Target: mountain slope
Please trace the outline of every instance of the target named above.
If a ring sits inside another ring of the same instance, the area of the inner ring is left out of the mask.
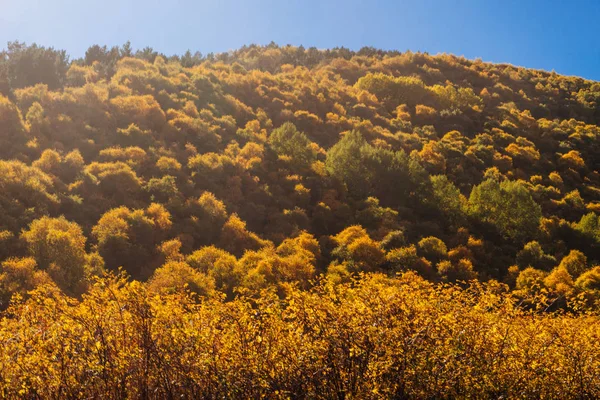
[[[0,396],[8,398],[119,398],[230,397],[253,398],[423,398],[490,397],[598,398],[600,261],[599,83],[573,77],[445,55],[343,49],[321,50],[287,46],[250,46],[224,54],[165,56],[144,48],[91,46],[83,59],[71,61],[64,51],[12,42],[0,56],[0,305]]]

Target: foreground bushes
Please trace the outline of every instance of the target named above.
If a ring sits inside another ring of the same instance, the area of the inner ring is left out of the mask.
[[[596,398],[600,396],[600,326],[597,314],[572,315],[526,310],[495,284],[475,284],[467,288],[433,285],[409,272],[393,280],[374,274],[348,284],[338,285],[324,281],[308,292],[289,287],[283,297],[268,292],[257,296],[244,295],[228,303],[215,298],[198,301],[187,294],[155,295],[139,282],[129,282],[122,277],[106,277],[97,281],[81,301],[72,300],[48,286],[36,290],[28,300],[12,304],[0,322],[0,397],[5,398],[262,398],[446,398],[467,397],[490,398]]]

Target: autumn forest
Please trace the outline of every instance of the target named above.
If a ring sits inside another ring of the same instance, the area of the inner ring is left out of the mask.
[[[148,48],[90,46],[83,58],[73,59],[63,50],[11,41],[0,54],[0,398],[153,398],[394,399],[428,398],[599,398],[600,386],[600,83],[580,78],[453,56],[362,48],[358,51],[255,44],[228,53],[167,56]]]

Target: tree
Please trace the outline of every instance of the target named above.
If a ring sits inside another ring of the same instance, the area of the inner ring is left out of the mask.
[[[545,270],[549,270],[552,266],[556,265],[556,258],[545,253],[544,252],[540,244],[536,241],[526,243],[522,250],[517,253],[516,261],[518,266],[522,268],[532,267],[538,269]]]
[[[170,261],[156,269],[148,282],[148,287],[151,291],[163,294],[187,290],[202,296],[210,296],[214,290],[215,283],[213,279],[189,266],[189,265],[183,262],[174,261]]]
[[[88,48],[85,54],[84,59],[85,64],[89,66],[95,66],[95,68],[100,74],[104,78],[110,79],[116,71],[116,64],[121,58],[130,56],[131,51],[129,42],[127,42],[121,50],[117,45],[109,49],[105,46],[94,45]]]
[[[142,181],[128,164],[121,162],[106,162],[108,163],[92,162],[84,170],[96,179],[98,185],[98,189],[105,198],[110,200],[112,204],[131,204],[139,195],[142,189]]]
[[[576,287],[582,290],[591,291],[595,291],[600,293],[600,266],[597,266],[583,273],[579,276],[575,282]]]
[[[434,273],[431,262],[424,258],[418,255],[416,246],[412,245],[407,247],[393,249],[386,254],[385,257],[393,272],[412,270],[427,278],[432,278]]]
[[[469,212],[476,220],[493,226],[507,239],[517,242],[522,242],[534,236],[538,230],[540,219],[542,215],[540,206],[534,201],[529,192],[521,183],[514,181],[504,181],[500,183],[493,179],[488,179],[472,189],[469,201]]]
[[[194,252],[186,257],[186,263],[196,270],[210,277],[213,281],[216,289],[226,294],[232,300],[234,293],[234,289],[240,285],[244,276],[243,271],[238,265],[236,257],[226,251],[213,246],[206,246]]]
[[[420,254],[433,263],[437,263],[443,258],[447,257],[447,248],[444,242],[438,238],[430,236],[422,239],[418,243],[418,249]]]
[[[2,262],[0,268],[0,310],[6,309],[13,295],[18,294],[23,295],[41,285],[46,284],[50,284],[52,280],[45,271],[38,270],[36,260],[30,257],[25,258],[10,258]]]
[[[476,107],[481,105],[481,98],[475,95],[475,94],[471,88],[465,88],[461,87],[457,89],[454,85],[448,85],[444,86],[440,85],[435,85],[430,89],[436,95],[437,99],[436,99],[440,107],[446,109],[459,109],[461,110]]]
[[[477,273],[473,269],[472,262],[468,259],[463,258],[456,262],[452,262],[445,260],[437,264],[437,270],[440,277],[443,281],[448,282],[465,281],[469,281],[477,278]]]
[[[2,128],[0,131],[0,155],[7,156],[11,155],[25,143],[25,127],[20,113],[18,107],[7,98],[0,93],[0,125]]]
[[[391,208],[380,206],[379,198],[369,197],[363,202],[364,208],[357,212],[356,216],[357,222],[371,231],[388,232],[389,230],[397,227],[398,212]]]
[[[517,278],[516,283],[516,289],[524,294],[530,294],[538,292],[544,287],[544,281],[548,273],[529,267],[520,272]]]
[[[85,290],[86,280],[86,254],[85,247],[86,239],[79,225],[62,217],[57,218],[43,217],[34,221],[29,225],[29,229],[24,231],[21,236],[27,244],[29,253],[37,262],[41,269],[46,270],[59,287],[69,294],[80,294]]]
[[[32,166],[38,168],[46,173],[53,175],[60,176],[61,168],[62,158],[59,153],[54,150],[47,149],[42,152],[42,154],[39,159],[33,162]]]
[[[348,133],[335,145],[327,151],[327,157],[326,168],[330,174],[346,184],[350,192],[364,195],[370,192],[370,187],[372,179],[370,172],[367,167],[363,162],[365,150],[367,145],[360,133],[356,131]]]
[[[358,271],[372,271],[384,262],[384,254],[380,247],[379,243],[367,236],[362,237],[357,239],[348,245],[347,250],[349,258],[354,263],[355,267]]]
[[[410,181],[408,163],[408,158],[403,151],[394,152],[389,150],[374,147],[367,143],[358,131],[352,131],[344,135],[342,139],[327,152],[326,167],[329,174],[343,182],[351,195],[361,198],[372,195],[387,203],[401,204],[407,196],[406,192],[410,187]]]
[[[154,51],[155,50],[151,47],[147,46],[141,50],[136,51],[135,55],[138,59],[139,58],[143,59],[151,63],[153,63],[158,56],[158,52]]]
[[[546,287],[550,289],[556,293],[563,294],[568,294],[572,292],[573,288],[573,280],[571,275],[567,269],[563,266],[558,266],[552,270],[548,276],[544,279],[544,283]]]
[[[313,161],[316,161],[316,155],[314,151],[310,146],[311,143],[304,133],[298,131],[295,125],[290,122],[286,122],[281,126],[273,131],[269,137],[269,143],[272,149],[281,157],[288,157],[292,166],[296,170],[304,170],[310,167]]]
[[[166,122],[165,114],[160,105],[153,96],[149,95],[143,96],[120,96],[110,100],[111,110],[120,128],[125,128],[133,124],[143,130],[148,129],[161,131]]]
[[[60,87],[64,84],[65,78],[69,65],[69,58],[65,50],[56,50],[52,47],[48,48],[35,44],[29,45],[16,41],[14,42],[9,42],[6,50],[0,53],[0,64],[4,64],[0,71],[4,71],[8,84],[11,89],[16,89],[34,85],[39,83],[46,84],[51,89],[56,89]]]
[[[600,243],[600,218],[596,213],[592,212],[582,216],[579,222],[575,225],[575,229],[581,232],[585,235]]]
[[[186,215],[185,220],[181,222],[181,230],[190,236],[193,240],[190,250],[217,242],[221,233],[223,226],[229,217],[224,203],[220,200],[211,192],[205,191],[198,199],[190,199],[186,202],[184,215]]]
[[[449,222],[453,227],[461,227],[466,221],[467,200],[457,187],[444,175],[436,175],[430,177],[432,188],[432,206],[436,208]]]
[[[388,104],[389,107],[394,107],[400,104],[407,104],[413,106],[426,103],[431,95],[431,93],[420,79],[415,77],[400,76],[395,78],[389,75],[381,73],[370,73],[360,78],[355,85],[358,89],[366,90],[376,95],[378,99]]]
[[[568,168],[571,168],[577,171],[585,167],[585,161],[581,157],[580,152],[572,150],[567,153],[562,155],[559,160],[560,164]]]
[[[581,251],[577,250],[571,250],[561,261],[559,265],[560,268],[564,268],[572,277],[576,279],[587,270],[587,258]]]
[[[158,245],[162,242],[172,225],[170,213],[161,204],[153,203],[146,210],[140,209],[132,210],[126,207],[115,208],[105,212],[91,231],[97,242],[98,251],[105,261],[108,269],[114,270],[121,266],[134,277],[142,279],[151,275],[158,259]]]
[[[145,190],[149,192],[155,199],[159,201],[168,202],[173,199],[177,198],[180,194],[179,190],[176,183],[176,178],[170,175],[166,175],[160,178],[151,178],[145,186]]]
[[[337,246],[331,254],[338,259],[347,261],[349,266],[356,271],[374,271],[385,262],[385,254],[380,244],[372,239],[364,228],[358,225],[354,225],[343,230],[332,238]]]
[[[247,230],[246,227],[246,223],[239,218],[236,214],[232,214],[222,228],[218,246],[224,249],[239,257],[243,254],[245,250],[256,250],[268,244],[267,242],[254,233]]]
[[[37,168],[30,167],[20,161],[6,161],[0,160],[0,211],[0,227],[4,227],[17,232],[33,220],[56,211],[60,203],[52,178]]]

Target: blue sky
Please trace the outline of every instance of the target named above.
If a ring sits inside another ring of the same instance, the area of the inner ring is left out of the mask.
[[[8,41],[17,40],[65,49],[74,57],[80,57],[91,44],[120,45],[130,39],[134,48],[142,48],[148,45],[165,54],[181,54],[188,49],[205,53],[226,51],[251,43],[266,44],[270,42],[326,48],[341,46],[356,49],[366,46],[388,49],[424,51],[434,54],[444,52],[496,62],[505,62],[526,67],[553,70],[559,73],[600,80],[600,0],[420,0],[322,1],[306,0],[168,0],[0,0],[0,47],[4,47]]]

